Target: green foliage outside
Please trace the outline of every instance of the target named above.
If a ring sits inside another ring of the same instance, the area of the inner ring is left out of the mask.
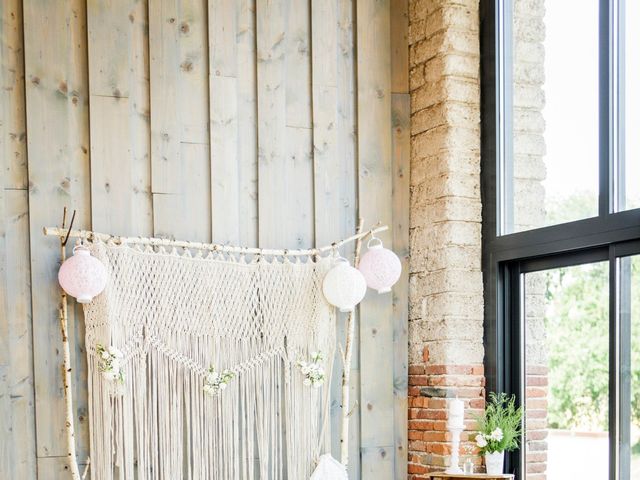
[[[608,262],[594,264],[563,268],[544,272],[546,284],[545,293],[545,325],[549,370],[550,391],[548,413],[549,426],[553,428],[587,430],[608,430],[609,363],[609,314]],[[636,257],[630,263],[632,283],[631,292],[632,332],[631,375],[631,410],[632,422],[640,429],[640,258]],[[571,197],[560,205],[554,202],[549,205],[548,220],[554,223],[586,217],[591,210],[593,195],[582,194]]]

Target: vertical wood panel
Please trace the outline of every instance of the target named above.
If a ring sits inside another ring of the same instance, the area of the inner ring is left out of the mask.
[[[211,140],[212,234],[214,242],[254,246],[258,245],[257,232],[257,133],[255,4],[255,0],[212,0],[209,4],[210,112],[211,119],[210,130]]]
[[[0,186],[5,188],[26,189],[28,184],[26,145],[26,126],[24,90],[24,61],[21,0],[4,0],[0,5],[1,36],[0,55],[1,64],[0,77],[1,86],[0,97],[0,133],[0,163],[3,168],[3,178]]]
[[[391,87],[390,6],[389,0],[357,0],[357,44],[358,98],[359,209],[361,217],[378,220],[392,227],[391,97]],[[384,479],[393,477],[394,463],[391,459],[394,455],[394,420],[390,414],[394,407],[393,374],[393,316],[391,296],[370,292],[360,306],[361,320],[360,328],[361,388],[361,413],[362,479]],[[381,237],[387,246],[391,246],[392,230]]]
[[[290,236],[285,242],[296,241],[295,246],[304,248],[312,246],[314,242],[313,145],[312,121],[311,54],[311,27],[310,23],[311,5],[309,0],[288,0],[286,6],[285,63],[284,67],[285,109],[286,124],[285,131],[285,161],[281,163],[279,173],[274,169],[271,173],[279,176],[282,180],[280,187],[285,193],[281,206],[288,205],[279,220],[285,226],[284,233]],[[282,208],[275,208],[276,213]]]
[[[22,19],[21,2],[13,0],[0,4],[1,37],[0,56],[0,168],[4,175],[0,184],[0,459],[0,478],[26,478],[35,476],[35,435],[33,397],[33,370],[31,358],[31,325],[29,283],[28,212],[27,191],[26,145]]]
[[[66,456],[61,457],[47,457],[39,458],[37,463],[38,467],[38,480],[55,480],[68,479],[70,476]],[[82,462],[78,465],[81,473],[85,470],[86,463]]]
[[[154,234],[162,237],[185,238],[200,241],[211,241],[211,209],[208,117],[209,113],[208,84],[207,11],[206,0],[150,0],[149,7],[150,75],[151,107],[151,145]]]
[[[410,192],[410,108],[408,50],[408,0],[391,0],[391,77],[392,153],[393,209],[393,248],[402,261],[402,274],[393,291],[394,408],[395,456],[395,478],[407,478],[408,432],[408,309],[409,283],[409,232]]]
[[[2,417],[2,462],[0,462],[0,478],[34,478],[36,466],[35,461],[35,440],[32,344],[29,250],[28,192],[24,189],[4,190],[4,199],[0,193],[0,280],[4,285],[0,297],[0,310],[4,316],[0,332],[3,351],[0,355],[0,413]]]
[[[90,102],[91,178],[92,218],[93,228],[100,231],[115,232],[124,235],[151,235],[153,231],[150,178],[151,174],[150,168],[148,64],[148,33],[146,3],[134,0],[89,0],[87,5]]]
[[[311,131],[304,126],[306,107],[299,103],[310,102],[310,97],[287,95],[287,84],[294,81],[292,77],[305,72],[287,72],[286,53],[298,48],[302,51],[295,55],[308,56],[308,29],[303,25],[305,16],[304,11],[299,5],[309,3],[290,0],[256,0],[257,45],[258,129],[259,188],[259,246],[296,248],[307,247],[313,242],[313,179],[311,159]],[[299,57],[295,62],[299,65],[304,63]]]
[[[392,97],[393,159],[393,249],[402,261],[402,275],[393,289],[393,321],[394,377],[393,384],[394,392],[395,469],[395,478],[407,478],[408,432],[408,306],[409,276],[409,223],[410,201],[409,186],[410,174],[410,95],[406,93],[393,93]]]
[[[353,100],[354,92],[353,31],[352,1],[335,1],[313,0],[311,13],[312,49],[312,77],[315,229],[316,245],[325,245],[354,233],[356,217],[355,180],[355,132]],[[342,420],[341,397],[341,378],[342,366],[340,354],[336,352],[332,385],[331,419],[332,441],[332,452],[337,459],[340,455],[340,433]],[[359,478],[359,408],[354,408],[350,417],[349,464],[349,478]],[[359,396],[358,342],[355,342],[352,360],[351,401],[355,406]],[[338,342],[344,344],[346,315],[339,313],[337,321]],[[352,259],[353,243],[343,247],[342,255]]]
[[[85,3],[80,0],[24,0],[25,61],[29,168],[29,198],[32,296],[37,445],[37,455],[43,457],[65,455],[63,390],[60,373],[61,358],[57,309],[59,294],[56,276],[59,263],[59,248],[56,241],[41,234],[43,226],[60,222],[63,205],[78,209],[75,227],[90,228],[90,215],[87,74],[87,39]],[[86,379],[86,363],[84,359],[84,340],[79,310],[72,308],[69,313],[70,342],[77,347],[71,352],[75,379]],[[86,418],[86,381],[74,383],[78,448],[79,458],[86,458],[88,448]]]

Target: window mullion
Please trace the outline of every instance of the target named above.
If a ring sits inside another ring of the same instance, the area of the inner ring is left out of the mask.
[[[620,281],[618,260],[615,256],[615,248],[612,244],[609,248],[609,370],[609,474],[609,480],[629,480],[619,477],[619,463],[620,453],[619,449],[620,439],[619,433],[620,417],[619,412],[620,400],[620,384],[619,380],[620,366],[620,343],[621,335],[619,319],[619,289]]]
[[[616,123],[614,119],[614,91],[612,78],[614,69],[612,59],[616,58],[612,53],[614,43],[612,33],[612,22],[615,17],[612,13],[614,1],[600,0],[599,27],[599,216],[605,216],[613,212],[614,205],[612,191],[612,175],[615,153],[614,128]]]
[[[614,55],[612,56],[615,60],[614,80],[616,87],[614,103],[616,110],[616,135],[615,139],[616,151],[616,157],[613,165],[614,169],[613,184],[614,212],[622,211],[626,209],[626,147],[625,134],[626,136],[625,120],[625,94],[626,86],[625,63],[626,59],[625,50],[625,20],[626,0],[615,0],[616,14]]]
[[[630,430],[631,422],[631,327],[631,257],[616,258],[615,262],[618,273],[616,280],[618,285],[617,289],[616,316],[619,333],[618,347],[619,351],[617,376],[618,388],[618,413],[617,417],[618,435],[617,439],[619,460],[618,478],[625,480],[631,478],[630,466],[631,452],[631,434]]]

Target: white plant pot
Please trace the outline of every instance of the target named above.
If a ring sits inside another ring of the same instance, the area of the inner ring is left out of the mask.
[[[504,451],[501,452],[487,453],[484,456],[485,461],[486,473],[492,475],[498,475],[503,473],[504,457]]]

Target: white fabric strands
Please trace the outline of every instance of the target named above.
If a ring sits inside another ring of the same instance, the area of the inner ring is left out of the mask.
[[[322,278],[331,265],[331,259],[250,256],[169,250],[159,247],[136,247],[95,240],[88,245],[93,255],[104,263],[110,276],[106,290],[85,307],[87,357],[88,361],[91,476],[93,480],[161,480],[308,479],[329,441],[325,434],[331,366],[335,345],[335,311],[324,299],[321,292]],[[311,382],[297,362],[319,361],[323,369],[313,371],[315,381]],[[324,383],[317,384],[321,374],[327,375]]]

